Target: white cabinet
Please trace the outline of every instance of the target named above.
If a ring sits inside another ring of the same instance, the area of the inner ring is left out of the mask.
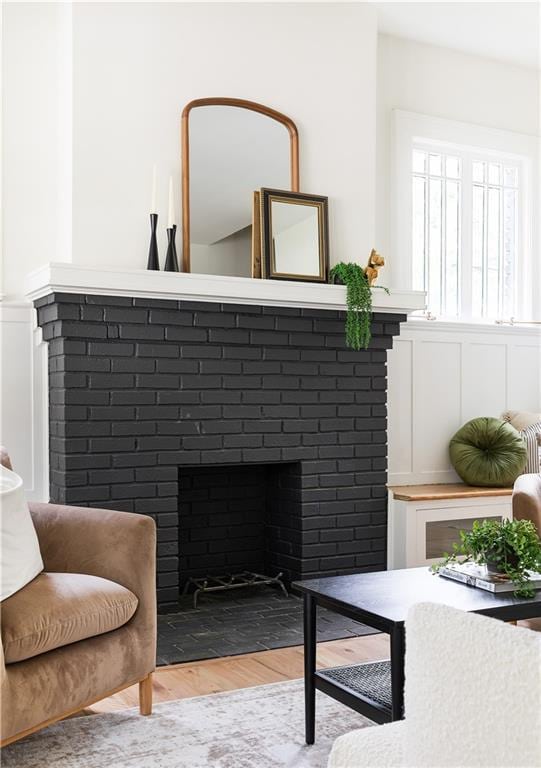
[[[437,498],[426,498],[430,493],[431,486],[425,486],[426,490],[424,495],[417,490],[422,486],[416,486],[417,493],[409,494],[398,487],[389,490],[388,539],[388,569],[394,569],[430,565],[441,560],[443,553],[452,551],[453,542],[460,540],[459,530],[471,529],[474,520],[493,519],[512,519],[511,490],[494,489],[495,495],[490,495],[490,490],[484,488],[483,495],[463,497],[454,495],[444,498],[441,489]],[[456,484],[448,488],[457,488]]]

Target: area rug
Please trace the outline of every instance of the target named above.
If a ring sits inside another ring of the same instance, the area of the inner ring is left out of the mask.
[[[323,694],[317,693],[316,744],[307,747],[304,742],[304,706],[302,681],[291,681],[193,698],[157,705],[151,717],[141,717],[135,709],[69,719],[2,750],[2,768],[128,768],[326,768],[328,756],[333,742],[338,736],[354,729],[373,725],[370,721]]]

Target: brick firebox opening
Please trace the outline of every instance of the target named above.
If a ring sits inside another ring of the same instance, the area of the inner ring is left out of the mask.
[[[294,557],[300,557],[300,547],[303,539],[302,524],[299,509],[301,502],[302,474],[300,462],[251,465],[196,467],[182,467],[179,471],[179,573],[181,590],[189,578],[236,573],[245,570],[276,576],[278,572],[294,570]]]

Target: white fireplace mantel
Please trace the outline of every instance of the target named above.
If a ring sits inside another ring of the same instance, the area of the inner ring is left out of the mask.
[[[159,271],[92,268],[65,263],[51,263],[29,274],[25,291],[28,299],[35,300],[53,292],[196,301],[336,310],[345,310],[346,287],[324,284],[269,280],[213,275],[177,273]],[[425,308],[425,293],[418,291],[390,289],[390,294],[376,287],[373,291],[373,311],[378,312],[407,314]]]

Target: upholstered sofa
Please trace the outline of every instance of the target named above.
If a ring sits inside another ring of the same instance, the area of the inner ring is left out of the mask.
[[[5,745],[82,709],[128,686],[139,683],[140,714],[150,714],[152,706],[152,675],[156,659],[155,523],[147,516],[115,511],[35,503],[29,506],[38,537],[45,571],[1,603],[1,744]],[[10,469],[9,459],[4,455],[1,462]]]
[[[526,519],[532,521],[537,528],[539,534],[541,537],[541,474],[527,474],[519,476],[514,484],[512,499],[513,519]]]

